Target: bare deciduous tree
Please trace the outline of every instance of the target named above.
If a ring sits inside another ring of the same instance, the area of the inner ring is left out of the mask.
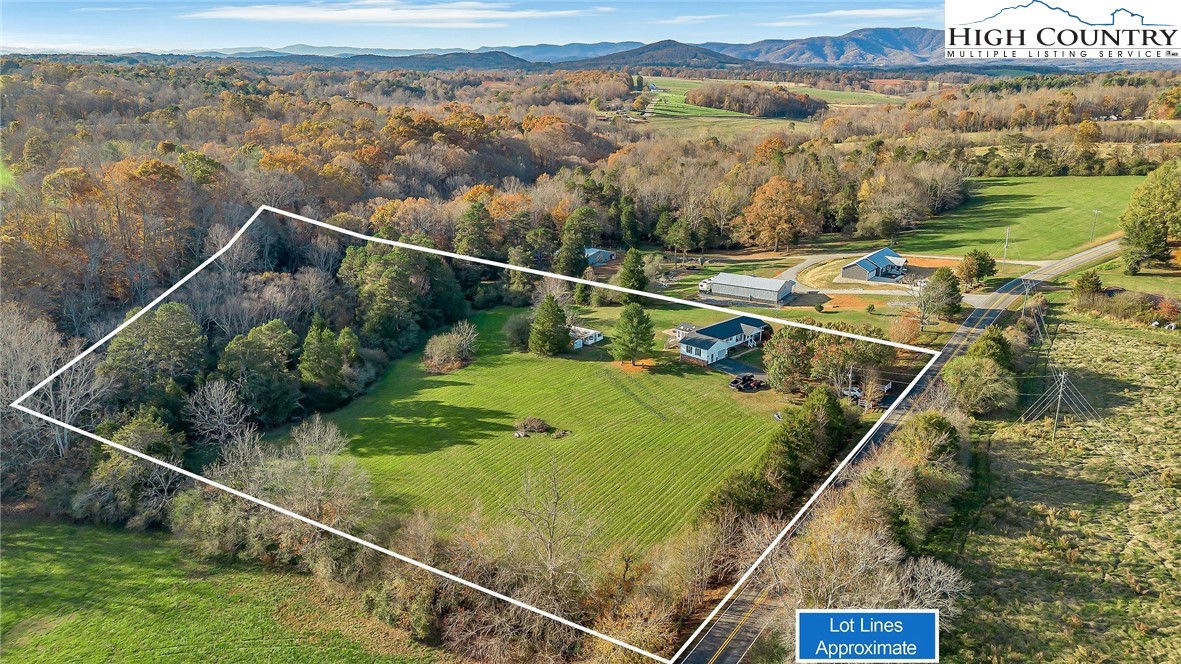
[[[82,349],[81,340],[66,340],[45,320],[32,318],[15,304],[0,305],[0,401],[8,405],[67,362],[78,356]],[[98,358],[88,355],[30,397],[25,403],[29,408],[70,424],[77,424],[98,410],[111,385],[111,379],[97,372]],[[70,450],[75,434],[64,428],[52,425],[14,409],[0,409],[0,426],[3,430],[3,467],[6,472],[28,472],[33,465],[47,459],[64,457]]]
[[[185,410],[192,432],[196,434],[198,443],[221,448],[234,437],[243,435],[254,426],[248,421],[253,411],[241,401],[238,389],[227,381],[219,378],[206,383],[187,397]]]

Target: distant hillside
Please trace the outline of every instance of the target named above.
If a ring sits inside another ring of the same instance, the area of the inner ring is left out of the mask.
[[[495,49],[532,62],[544,62],[557,63],[594,58],[614,54],[644,46],[642,42],[628,42],[573,43],[562,45],[541,44],[537,45],[510,47],[500,47]],[[493,49],[476,49],[480,51]]]
[[[686,44],[672,40],[665,40],[659,42],[604,56],[564,63],[565,66],[587,69],[628,67],[633,66],[663,66],[709,68],[721,68],[754,64],[748,60],[720,53],[698,46]]]
[[[781,64],[800,65],[857,66],[890,67],[932,63],[942,59],[943,36],[940,30],[914,27],[904,28],[871,28],[858,30],[836,37],[823,36],[792,40],[765,40],[749,44],[705,44],[721,53],[735,57]]]
[[[267,56],[255,58],[261,61],[333,67],[354,67],[360,69],[431,71],[472,69],[477,70],[538,70],[540,65],[497,51],[480,53],[469,52],[438,54],[426,54],[396,57],[377,55],[330,56],[316,55],[284,55],[275,57]],[[229,57],[245,57],[235,55]]]
[[[561,62],[598,57],[643,46],[642,42],[600,42],[596,43],[545,44],[495,47],[482,47],[474,49],[446,48],[416,49],[397,49],[372,47],[316,46],[297,44],[271,49],[256,47],[240,47],[189,52],[184,54],[206,57],[276,57],[286,55],[302,55],[332,57],[344,57],[360,55],[372,55],[394,57],[403,57],[432,54],[439,55],[462,53],[478,53],[501,52],[533,62]]]

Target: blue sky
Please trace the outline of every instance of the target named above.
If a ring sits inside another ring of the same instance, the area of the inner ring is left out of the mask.
[[[297,43],[317,45],[397,48],[464,47],[631,40],[649,42],[668,38],[691,42],[717,41],[748,42],[762,39],[841,34],[860,27],[907,26],[942,27],[943,3],[930,0],[900,2],[855,0],[843,2],[684,0],[447,0],[204,0],[3,0],[0,6],[0,44],[7,48],[74,51],[95,50],[185,50],[247,46],[276,47]]]

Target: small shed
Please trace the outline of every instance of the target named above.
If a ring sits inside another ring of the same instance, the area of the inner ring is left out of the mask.
[[[890,248],[882,248],[843,266],[840,274],[841,278],[860,281],[898,281],[906,271],[907,260]]]
[[[599,331],[587,328],[574,326],[569,329],[569,335],[571,338],[571,345],[574,350],[578,350],[586,346],[593,345],[603,340],[603,334]]]
[[[793,294],[794,282],[790,280],[786,280],[727,273],[721,273],[714,277],[710,285],[710,291],[713,295],[755,302],[761,302],[771,304],[778,304],[789,298]]]
[[[616,253],[608,250],[597,248],[589,247],[584,249],[585,257],[590,266],[602,265],[616,259]]]

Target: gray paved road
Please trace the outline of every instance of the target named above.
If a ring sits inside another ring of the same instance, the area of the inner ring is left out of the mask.
[[[983,303],[971,311],[943,348],[943,352],[929,372],[885,421],[859,455],[863,455],[886,439],[911,410],[930,382],[948,360],[960,354],[1026,292],[1027,288],[1033,288],[1087,265],[1110,257],[1119,252],[1119,240],[1114,240],[1040,267],[1003,285]],[[738,592],[731,602],[678,660],[677,664],[735,664],[740,663],[766,625],[769,614],[767,600],[769,593],[766,585],[753,581]]]

